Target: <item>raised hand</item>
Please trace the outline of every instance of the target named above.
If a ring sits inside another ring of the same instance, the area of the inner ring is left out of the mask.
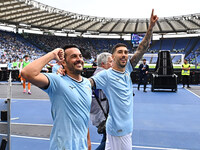
[[[154,9],[152,9],[152,11],[150,19],[150,23],[149,27],[152,29],[155,25],[155,23],[156,23],[158,19],[157,15],[154,15]]]
[[[52,52],[54,55],[54,59],[59,62],[63,61],[64,59],[64,50],[61,48],[57,48],[52,51]]]

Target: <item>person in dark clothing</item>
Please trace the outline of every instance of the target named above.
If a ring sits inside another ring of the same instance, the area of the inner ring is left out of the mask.
[[[139,72],[139,77],[138,90],[140,89],[140,86],[143,82],[144,86],[144,92],[148,92],[146,90],[147,79],[147,75],[149,70],[149,67],[146,63],[146,59],[143,59],[143,63],[141,64],[140,64],[139,68],[140,74]]]
[[[95,58],[94,62],[93,60],[92,68],[97,68],[97,58]]]

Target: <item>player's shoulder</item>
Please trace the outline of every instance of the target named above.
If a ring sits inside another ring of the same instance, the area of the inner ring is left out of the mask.
[[[86,85],[86,87],[90,87],[91,89],[91,83],[88,78],[84,77],[82,77],[82,81],[80,82],[82,85]]]
[[[108,74],[110,72],[111,68],[107,69],[108,70],[105,69],[101,71],[100,71],[93,76],[104,76]]]
[[[82,82],[90,82],[88,78],[82,76]]]
[[[90,83],[89,79],[85,77],[82,77],[82,82],[89,83]]]

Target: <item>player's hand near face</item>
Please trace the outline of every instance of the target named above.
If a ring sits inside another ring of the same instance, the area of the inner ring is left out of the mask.
[[[37,86],[41,88],[44,88],[48,86],[49,85],[49,81],[47,77],[44,74],[40,73],[43,67],[47,64],[52,60],[57,60],[59,62],[64,61],[64,50],[60,48],[57,48],[47,54],[43,56],[38,59],[37,59],[28,65],[22,70],[21,75],[27,80]]]
[[[64,50],[61,48],[57,48],[55,49],[51,52],[49,53],[53,53],[54,57],[55,60],[59,62],[64,61]]]

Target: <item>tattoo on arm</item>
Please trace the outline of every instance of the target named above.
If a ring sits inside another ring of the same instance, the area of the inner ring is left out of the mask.
[[[149,46],[152,35],[152,29],[148,29],[148,30],[143,40],[142,41],[139,45],[137,49],[136,50],[136,51],[132,57],[130,61],[132,65],[133,69],[135,67],[144,54],[147,50]]]

